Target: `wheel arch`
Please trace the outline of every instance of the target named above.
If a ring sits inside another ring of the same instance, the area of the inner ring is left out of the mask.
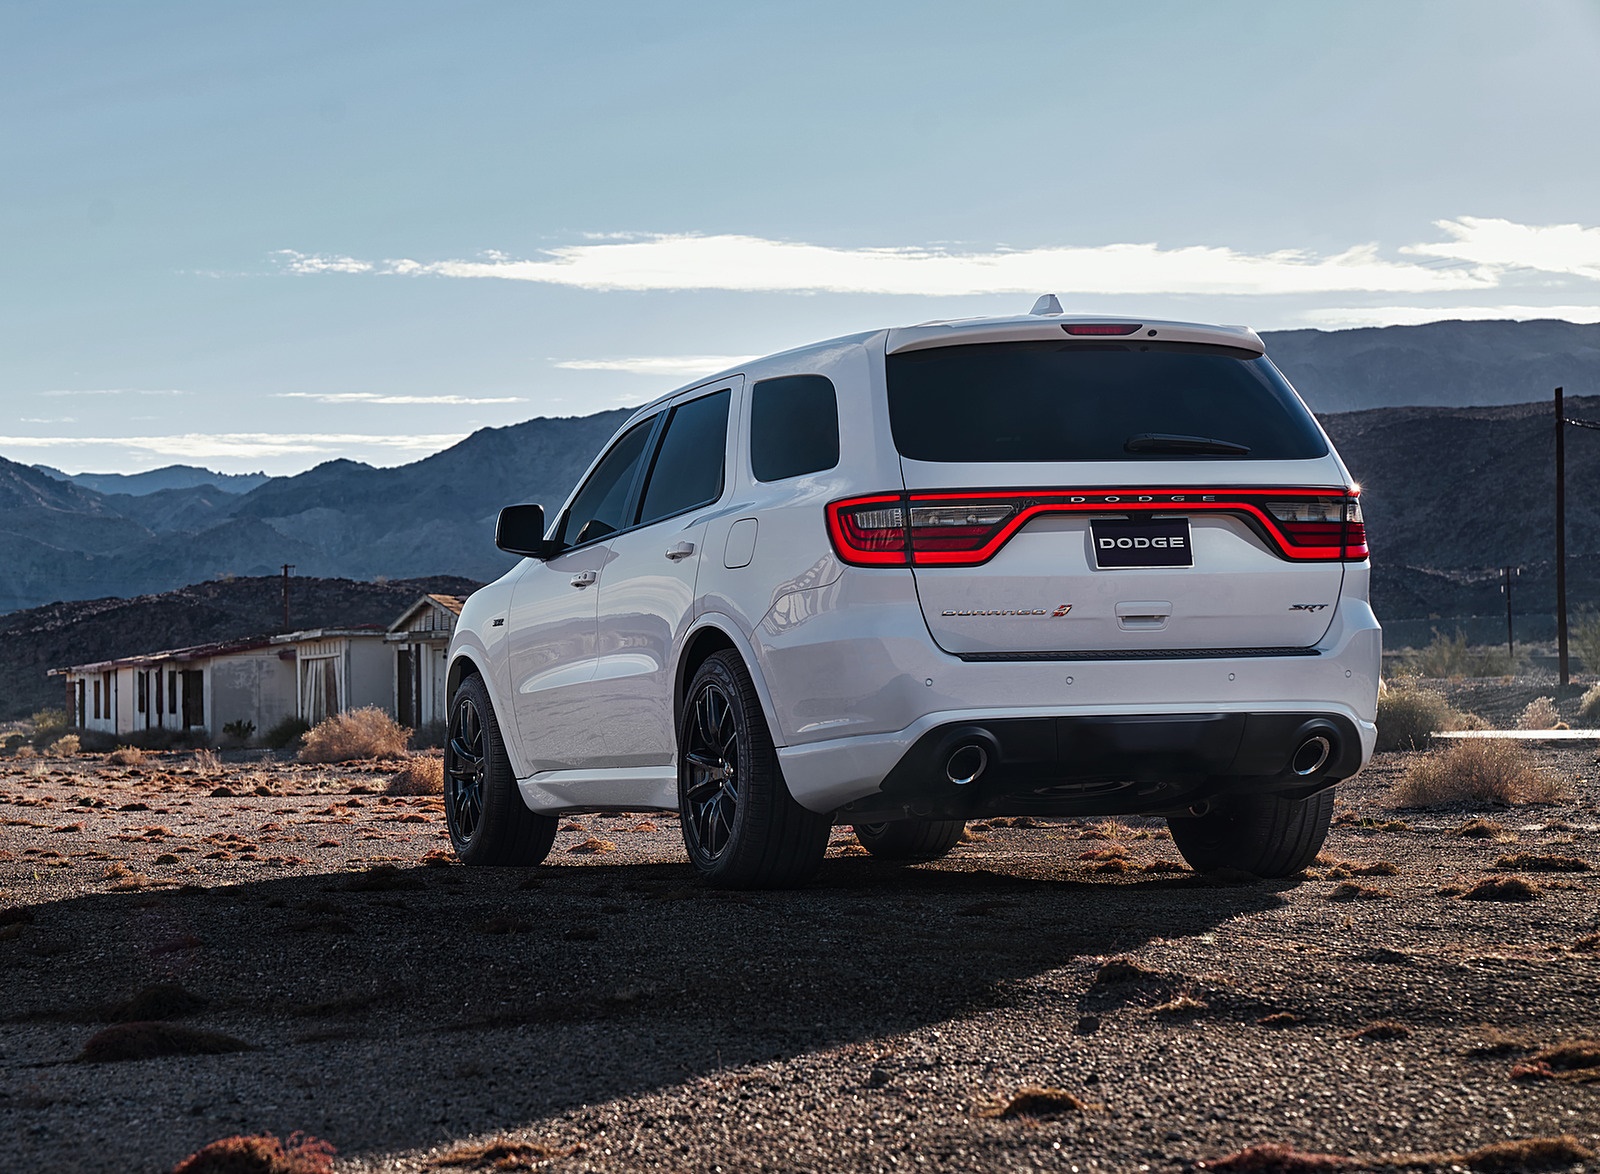
[[[685,636],[674,677],[673,700],[674,729],[680,722],[688,687],[695,673],[708,657],[721,650],[731,650],[738,654],[750,675],[774,744],[780,746],[785,744],[783,729],[753,646],[734,623],[726,616],[709,614],[699,618]]]

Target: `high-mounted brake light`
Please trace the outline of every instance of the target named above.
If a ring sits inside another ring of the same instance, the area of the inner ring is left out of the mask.
[[[833,502],[826,507],[827,528],[838,556],[849,564],[869,566],[975,566],[990,560],[1031,518],[1043,513],[1076,513],[1106,516],[1129,516],[1224,513],[1239,517],[1288,561],[1362,561],[1369,556],[1358,491],[1299,489],[1178,490],[1156,489],[923,492],[872,495]]]
[[[1127,336],[1135,333],[1141,328],[1141,324],[1075,323],[1063,324],[1062,328],[1067,334],[1077,336]]]

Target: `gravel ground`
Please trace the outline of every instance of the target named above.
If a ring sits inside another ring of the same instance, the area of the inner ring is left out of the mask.
[[[0,761],[0,1139],[0,1168],[23,1171],[162,1171],[209,1141],[232,1134],[305,1131],[338,1146],[338,1171],[537,1168],[559,1171],[1182,1170],[1266,1142],[1353,1159],[1349,1169],[1391,1168],[1396,1155],[1430,1155],[1413,1168],[1445,1169],[1490,1143],[1565,1135],[1600,1150],[1600,1086],[1539,1068],[1538,1050],[1600,1032],[1600,783],[1592,749],[1542,749],[1542,763],[1576,781],[1574,805],[1494,811],[1391,812],[1383,799],[1408,757],[1388,754],[1341,788],[1342,810],[1320,865],[1291,882],[1209,881],[1186,871],[1159,822],[994,821],[941,863],[901,869],[874,862],[839,828],[819,879],[801,892],[727,895],[696,885],[671,816],[586,816],[567,823],[545,868],[471,871],[448,862],[438,799],[382,796],[391,766],[205,765],[170,754],[127,769],[97,757]],[[153,1017],[248,1043],[249,1050],[96,1063],[76,1058],[116,1018]],[[1591,871],[1528,871],[1526,901],[1471,900],[1455,894],[1508,872],[1495,864],[1512,852],[1571,858]],[[176,984],[204,1005],[118,1006],[157,983]],[[1022,1114],[1002,1110],[1030,1085],[1071,1093]],[[1504,825],[1497,838],[1453,834],[1477,814]],[[499,1139],[524,1143],[521,1151],[470,1148]]]

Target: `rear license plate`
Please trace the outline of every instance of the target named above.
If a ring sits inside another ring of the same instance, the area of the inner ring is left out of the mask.
[[[1185,518],[1131,520],[1103,519],[1091,520],[1091,536],[1096,568],[1101,569],[1143,567],[1187,567],[1193,565],[1189,520]]]

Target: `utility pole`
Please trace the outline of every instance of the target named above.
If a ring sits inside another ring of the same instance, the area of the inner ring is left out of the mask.
[[[1556,535],[1556,570],[1559,685],[1565,690],[1570,681],[1567,612],[1566,575],[1564,446],[1565,425],[1564,404],[1564,389],[1558,386],[1554,392],[1555,422],[1556,507],[1555,519]]]
[[[282,595],[283,629],[284,633],[290,631],[290,590],[289,581],[290,573],[294,568],[294,564],[282,564]],[[1563,652],[1563,666],[1565,661]]]
[[[1513,632],[1512,577],[1520,575],[1520,567],[1505,566],[1501,568],[1503,577],[1502,591],[1506,600],[1506,614],[1508,653],[1514,665],[1515,657]]]

